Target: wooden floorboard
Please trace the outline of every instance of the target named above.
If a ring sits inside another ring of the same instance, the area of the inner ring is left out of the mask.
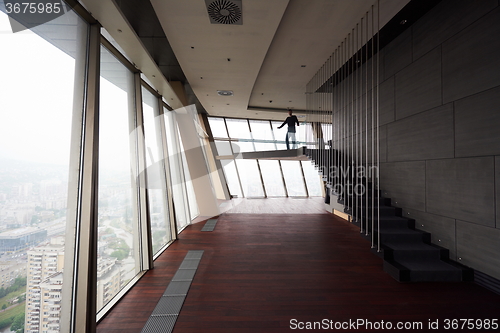
[[[184,257],[188,250],[205,250],[204,254],[174,329],[174,333],[241,332],[294,332],[290,327],[290,319],[296,319],[301,322],[329,320],[341,322],[362,319],[379,322],[419,321],[425,326],[418,332],[426,332],[429,320],[439,319],[443,328],[443,319],[492,319],[500,317],[500,296],[484,289],[473,283],[399,283],[383,272],[381,259],[370,252],[369,243],[360,236],[358,227],[330,214],[222,214],[213,232],[201,232],[204,222],[187,227],[180,235],[179,240],[174,243],[156,260],[155,265],[97,326],[97,333],[139,333]],[[360,329],[343,331],[363,332],[372,330]]]

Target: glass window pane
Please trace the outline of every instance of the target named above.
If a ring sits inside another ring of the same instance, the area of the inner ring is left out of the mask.
[[[321,124],[323,133],[323,137],[325,144],[330,140],[332,139],[332,124],[327,124],[323,123]]]
[[[309,196],[322,196],[323,194],[322,188],[323,184],[321,177],[317,171],[311,161],[301,161],[303,169]]]
[[[269,121],[251,120],[250,121],[250,126],[252,131],[252,135],[254,139],[267,140],[273,140],[273,135]]]
[[[187,193],[188,204],[190,213],[190,219],[192,220],[199,215],[199,209],[197,204],[196,197],[193,184],[191,177],[184,150],[182,146],[182,155],[181,153],[182,162],[185,178],[185,185]],[[180,143],[182,145],[182,141],[180,138]]]
[[[73,156],[78,156],[80,136],[77,130],[72,133],[72,124],[81,123],[82,116],[85,49],[88,25],[71,11],[50,22],[19,33],[12,33],[8,17],[0,10],[0,35],[2,72],[0,82],[0,223],[2,227],[0,245],[2,273],[2,287],[15,289],[15,295],[25,294],[26,301],[7,303],[7,308],[2,310],[3,322],[8,321],[1,331],[11,332],[9,320],[12,316],[20,317],[26,332],[40,331],[44,323],[59,331],[62,294],[62,284],[69,284],[73,281],[63,281],[62,275],[66,244],[73,244],[74,233],[66,233],[66,222],[71,230],[76,222],[74,210],[77,187],[74,183],[74,168],[70,170],[70,150],[75,149]],[[51,316],[47,316],[40,310],[51,304]],[[42,31],[50,30],[50,37],[42,38]],[[50,292],[52,298],[45,297]],[[74,253],[65,253],[70,257]]]
[[[278,160],[259,160],[260,167],[262,175],[267,196],[270,197],[282,197],[286,196],[286,194],[282,178],[280,166]]]
[[[226,127],[224,122],[224,118],[222,118],[208,117],[210,128],[212,132],[213,137],[220,138],[228,138]]]
[[[231,149],[231,142],[229,141],[214,141],[218,156],[228,156],[233,155],[233,153]],[[238,146],[238,150],[239,152],[239,148]]]
[[[236,168],[234,159],[224,159],[220,161],[223,167],[223,171],[228,185],[230,194],[235,197],[242,197],[241,189]],[[215,141],[215,145],[219,156],[226,156],[233,155],[233,151],[231,150],[231,146],[235,150],[235,154],[238,154],[240,148],[238,143],[227,141]]]
[[[262,143],[256,142],[254,143],[255,147],[255,150],[258,151],[269,151],[276,150],[276,144],[274,143]]]
[[[227,119],[226,117],[226,122],[229,133],[229,137],[231,138],[246,139],[251,139],[250,132],[247,120],[245,119]]]
[[[293,161],[281,160],[281,164],[286,185],[289,196],[307,196],[302,173],[301,168],[300,161]]]
[[[252,132],[252,136],[254,140],[256,140],[254,144],[256,151],[260,151],[275,150],[276,148],[274,141],[273,134],[269,121],[250,120],[250,124]],[[264,140],[268,142],[260,142],[257,140]]]
[[[255,141],[254,146],[256,151],[260,151],[275,150],[276,148],[273,137],[273,133],[269,121],[250,120],[250,124],[252,132],[252,136]],[[259,142],[259,140],[266,141],[268,142]]]
[[[249,142],[241,141],[237,142],[231,141],[231,145],[234,153],[236,155],[240,152],[251,152],[255,151],[253,142]]]
[[[224,159],[220,160],[229,190],[231,196],[236,197],[242,197],[242,194],[234,159]],[[226,156],[233,155],[233,149],[236,156],[240,152],[240,148],[239,143],[236,143],[228,141],[215,141],[215,145],[219,156]]]
[[[237,159],[236,162],[245,197],[264,197],[264,193],[260,176],[256,160],[249,160]]]
[[[135,137],[134,118],[133,74],[124,66],[105,48],[101,47],[100,113],[99,168],[98,240],[97,305],[98,311],[112,299],[121,289],[128,282],[140,271],[138,232],[138,217],[135,193],[136,185],[133,180],[137,178],[134,172]]]
[[[287,132],[287,127],[286,125],[280,129],[277,128],[284,122],[280,122],[272,121],[272,128],[274,137],[276,141],[276,149],[281,150],[285,150],[286,148],[285,139]]]
[[[297,139],[299,142],[299,147],[308,145],[306,144],[309,143],[313,145],[314,145],[313,131],[311,123],[300,123],[300,125],[297,129]]]
[[[142,87],[143,109],[145,141],[148,183],[148,193],[151,227],[152,242],[153,254],[155,254],[163,247],[172,240],[171,235],[169,214],[168,211],[168,200],[166,196],[166,179],[163,147],[161,140],[160,118],[158,108],[158,99],[147,90]]]
[[[242,197],[241,187],[240,186],[238,178],[238,175],[235,164],[235,160],[221,160],[221,162],[226,180],[226,181],[228,185],[231,196],[236,197]]]

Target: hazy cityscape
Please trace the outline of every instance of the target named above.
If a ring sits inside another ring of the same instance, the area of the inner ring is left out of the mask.
[[[51,333],[59,331],[64,262],[64,250],[66,226],[67,184],[68,168],[64,166],[4,159],[0,159],[0,320],[0,332],[43,332]],[[98,262],[97,309],[102,308],[135,274],[135,259],[131,256],[133,248],[132,213],[126,208],[130,206],[130,192],[115,174],[113,179],[108,179],[103,183],[113,185],[101,187],[100,195]]]

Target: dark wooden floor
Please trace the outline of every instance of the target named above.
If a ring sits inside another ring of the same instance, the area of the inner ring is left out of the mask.
[[[413,331],[426,332],[429,321],[439,320],[440,329],[431,332],[444,332],[444,319],[500,319],[500,297],[472,283],[424,283],[406,284],[398,283],[382,271],[382,260],[370,252],[368,242],[360,236],[356,227],[330,214],[289,215],[245,214],[226,214],[221,216],[214,232],[199,232],[205,223],[198,223],[187,228],[180,236],[180,240],[171,245],[157,260],[155,269],[147,273],[139,282],[98,325],[98,333],[139,333],[188,250],[205,250],[204,255],[174,329],[174,333],[241,332],[292,332],[290,320],[295,319],[301,322],[329,320],[340,322],[361,319],[377,322],[422,322],[424,329]],[[340,331],[364,332],[373,330],[360,328]],[[474,329],[467,332],[477,332],[482,330]]]

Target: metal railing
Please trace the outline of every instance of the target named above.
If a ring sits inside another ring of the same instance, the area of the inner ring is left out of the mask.
[[[350,221],[359,224],[360,232],[371,238],[371,246],[380,252],[380,213],[378,208],[381,200],[379,172],[380,162],[380,126],[379,117],[380,47],[379,38],[380,32],[379,13],[380,1],[377,0],[342,41],[306,86],[306,103],[308,114],[317,124],[311,127],[312,135],[315,139],[315,145],[319,150],[315,155],[315,161],[323,171],[324,178],[333,194],[349,216]],[[325,137],[330,145],[325,150]]]

